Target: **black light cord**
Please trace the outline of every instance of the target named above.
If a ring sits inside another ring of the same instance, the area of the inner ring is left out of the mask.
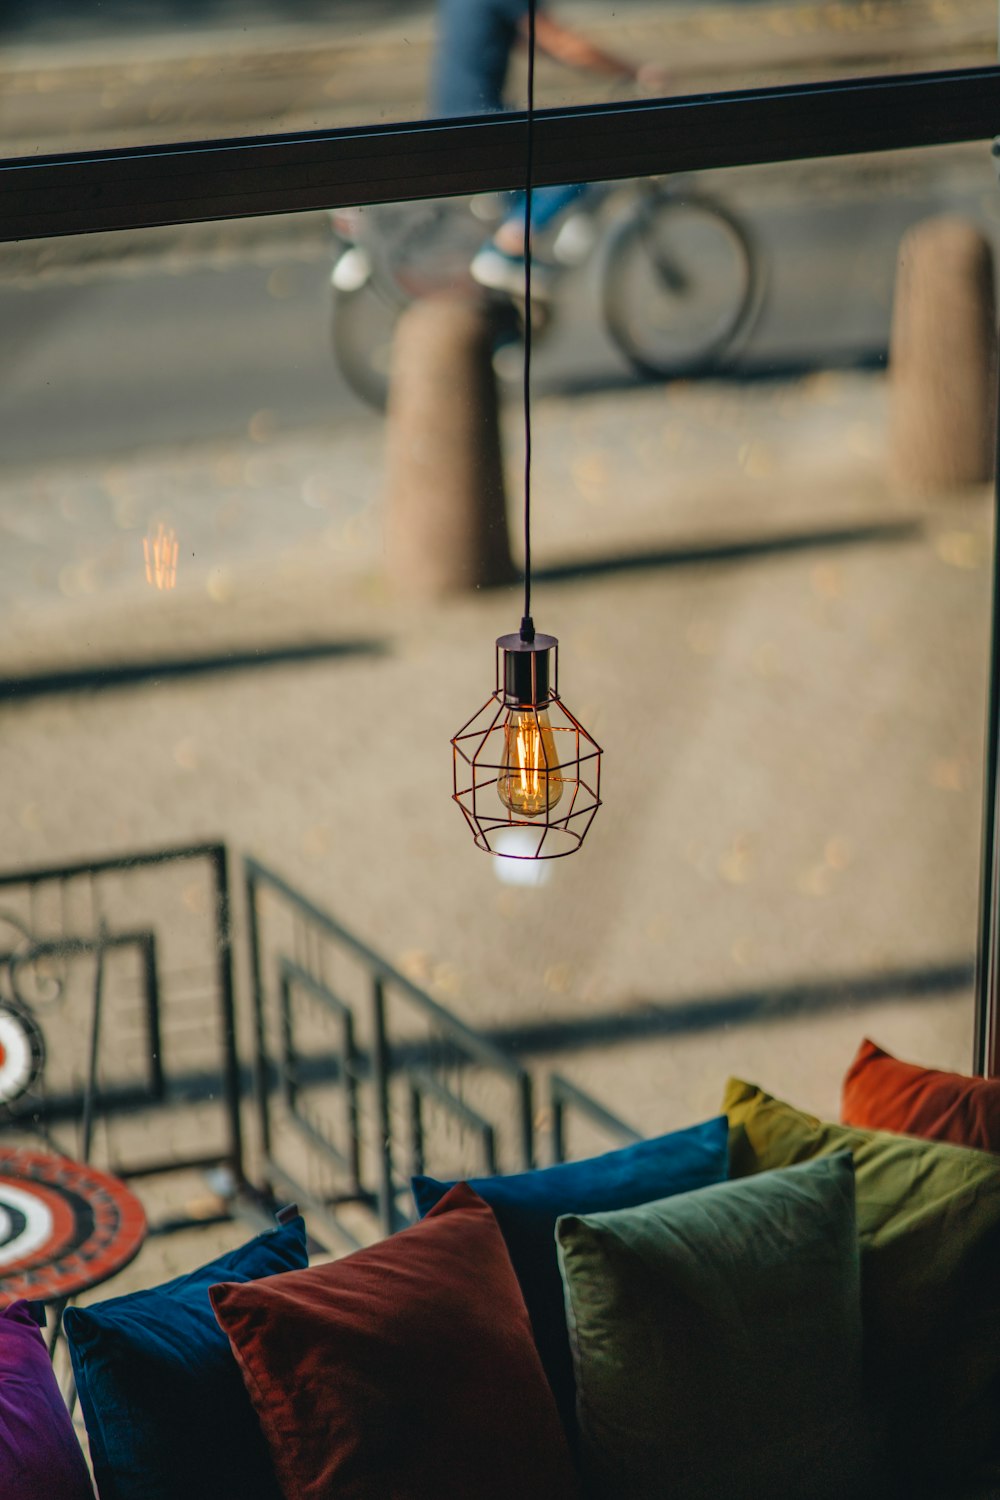
[[[531,242],[531,224],[533,181],[533,156],[535,33],[536,0],[529,0],[528,11],[527,133],[524,226],[524,333],[523,399],[525,440],[524,486],[524,576],[525,586],[524,609],[520,631],[521,639],[527,642],[534,641],[534,628],[531,616],[531,545],[530,532],[532,443],[531,437],[530,383],[532,340],[531,276],[532,253]]]

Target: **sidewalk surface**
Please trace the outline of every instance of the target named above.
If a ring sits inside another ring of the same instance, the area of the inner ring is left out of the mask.
[[[990,506],[984,492],[927,504],[890,496],[883,481],[884,377],[828,373],[791,385],[659,387],[544,403],[536,428],[536,623],[562,638],[565,698],[607,749],[606,801],[581,857],[557,864],[542,897],[499,884],[495,862],[473,850],[449,797],[449,736],[490,691],[493,637],[517,625],[517,589],[417,609],[390,595],[381,577],[383,499],[378,425],[344,437],[238,444],[102,467],[79,463],[6,483],[0,493],[5,567],[21,584],[5,619],[0,665],[19,695],[2,711],[7,863],[28,865],[211,836],[264,858],[475,1023],[577,1017],[816,976],[867,976],[969,958],[974,948],[983,718],[988,635]],[[774,1086],[833,1110],[836,1081],[863,1024],[951,1064],[967,1058],[971,1009],[968,992],[905,1006],[807,1021],[791,1050],[761,1027],[687,1038],[638,1073],[632,1047],[583,1053],[575,1074],[596,1093],[650,1128],[711,1108],[723,1068],[756,1069]],[[157,681],[155,662],[365,640],[385,652]],[[153,514],[176,527],[181,548],[176,591],[158,595],[145,584],[140,543]],[[148,661],[151,680],[128,688],[53,694],[46,674]],[[518,495],[518,423],[509,412],[509,495]],[[523,958],[514,977],[506,959],[514,932]]]
[[[1,835],[9,869],[215,838],[260,857],[474,1026],[518,1036],[532,1068],[557,1068],[642,1130],[660,1132],[716,1112],[726,1074],[736,1072],[827,1116],[837,1111],[839,1080],[862,1035],[936,1066],[965,1068],[970,1060],[993,510],[986,488],[921,501],[886,486],[884,375],[824,372],[803,380],[634,387],[544,401],[535,416],[535,623],[560,638],[563,695],[605,749],[604,803],[583,851],[534,890],[502,882],[500,864],[475,850],[451,798],[450,736],[492,689],[494,637],[517,627],[522,600],[516,587],[419,607],[392,594],[383,577],[383,430],[371,417],[345,429],[274,433],[263,419],[244,438],[116,459],[37,464],[0,474],[0,668],[8,693],[0,708]],[[4,153],[327,126],[369,118],[405,118],[421,100],[431,34],[422,20],[362,37],[285,30],[212,51],[164,42],[143,52],[10,49],[0,63]],[[860,4],[633,7],[612,29],[589,6],[578,13],[597,37],[641,56],[670,56],[686,89],[745,84],[848,72],[995,60],[994,8],[865,0]],[[245,1236],[237,1226],[149,1244],[114,1289],[147,1284]],[[161,520],[180,538],[177,589],[159,594],[146,583],[141,543]],[[505,412],[511,535],[519,536],[520,434],[516,410]],[[101,683],[107,667],[148,667],[130,685]],[[554,75],[545,72],[543,102],[566,102]],[[362,642],[378,654],[334,650]],[[177,1130],[198,1132],[194,1111]]]
[[[992,504],[985,490],[920,502],[888,493],[884,480],[884,376],[829,373],[796,383],[648,388],[545,403],[536,417],[536,624],[561,637],[563,696],[605,748],[604,804],[583,850],[534,890],[501,882],[497,862],[475,850],[450,799],[450,736],[492,688],[494,636],[517,627],[521,601],[516,588],[417,608],[391,595],[382,578],[381,432],[374,423],[334,440],[323,433],[48,468],[0,481],[4,618],[0,670],[19,693],[0,709],[1,836],[9,869],[214,838],[261,858],[469,1023],[512,1041],[533,1071],[560,1071],[645,1133],[658,1133],[716,1113],[727,1074],[742,1075],[823,1115],[836,1115],[840,1077],[864,1034],[905,1056],[964,1070],[970,1061]],[[89,1301],[178,1275],[248,1236],[236,1222],[148,1241],[135,1263]],[[175,525],[182,545],[175,592],[158,594],[144,582],[140,543],[153,514]],[[197,1147],[203,1119],[196,1107],[142,1121],[134,1149]],[[140,1185],[152,1213],[213,1210],[212,1186],[195,1176]],[[374,640],[382,652],[267,663],[275,650]],[[518,531],[518,430],[507,413],[512,534]],[[102,665],[147,664],[145,680],[99,690]],[[216,672],[186,674],[183,660],[219,659]],[[85,680],[56,689],[47,675],[76,670]],[[250,1018],[240,1011],[242,1046],[249,1056]]]

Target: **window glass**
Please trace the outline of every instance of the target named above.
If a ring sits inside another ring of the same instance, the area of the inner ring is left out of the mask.
[[[988,420],[991,396],[974,345],[993,325],[987,299],[998,202],[987,145],[625,184],[572,202],[538,237],[539,287],[549,269],[547,320],[539,310],[533,362],[533,618],[560,641],[559,692],[603,749],[602,805],[580,853],[533,867],[479,853],[454,803],[450,738],[493,692],[495,637],[518,629],[523,600],[517,578],[486,587],[503,546],[520,566],[523,441],[517,303],[498,294],[484,324],[467,270],[508,207],[490,199],[21,245],[2,251],[2,779],[8,949],[21,955],[20,994],[51,1041],[47,1092],[35,1114],[68,1149],[78,1149],[96,961],[105,942],[105,1003],[115,1045],[99,1059],[104,1087],[141,1090],[94,1138],[104,1164],[232,1149],[226,1087],[243,1080],[245,1170],[260,1172],[260,1126],[248,1103],[254,1057],[254,971],[242,859],[265,865],[259,935],[273,1129],[292,1180],[343,1192],[344,1164],[308,1165],[312,1135],[349,1131],[353,1087],[366,1189],[353,1203],[358,1237],[373,1233],[379,1146],[373,958],[336,935],[340,927],[535,1081],[527,1123],[544,1155],[548,1074],[554,1069],[643,1133],[664,1130],[716,1112],[728,1073],[745,1076],[821,1115],[836,1114],[841,1077],[864,1035],[914,1061],[968,1071],[971,1057],[992,519],[988,443],[969,424],[950,459],[927,441],[952,394],[934,379],[935,339],[957,337],[948,368],[965,370],[961,407]],[[389,1102],[399,1192],[415,1159],[442,1175],[488,1164],[491,1120],[501,1167],[518,1159],[519,1080],[452,1028],[426,1050],[430,1013],[396,978],[384,985],[392,1054]],[[229,850],[237,1056],[228,1058],[215,854],[130,866],[131,857],[207,844]],[[485,368],[498,378],[508,537],[469,573],[467,536],[496,490]],[[421,1069],[448,1076],[447,1128],[426,1121],[421,1158],[404,1090]],[[151,1029],[149,933],[155,940],[159,1041]],[[444,572],[464,568],[468,588],[429,598]],[[397,332],[390,416],[378,409]],[[197,1170],[185,1204],[205,1202]]]
[[[516,0],[344,0],[333,7],[324,0],[260,0],[249,7],[220,0],[85,5],[69,0],[38,7],[25,1],[6,5],[0,18],[0,155],[20,155],[321,129],[524,105],[525,52],[509,48]],[[996,60],[996,16],[991,6],[957,6],[946,0],[868,0],[856,5],[789,0],[749,5],[723,0],[665,7],[639,0],[558,0],[542,9],[537,103],[549,106],[663,94],[677,95],[905,71],[992,65]]]

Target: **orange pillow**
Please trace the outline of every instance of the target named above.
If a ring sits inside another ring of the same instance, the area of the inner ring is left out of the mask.
[[[841,1117],[844,1124],[905,1134],[1000,1153],[1000,1079],[987,1079],[945,1072],[900,1061],[866,1038],[846,1075],[843,1086]]]

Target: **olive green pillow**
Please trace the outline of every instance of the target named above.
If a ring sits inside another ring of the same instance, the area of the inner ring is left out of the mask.
[[[722,1183],[621,1211],[560,1217],[556,1232],[573,1356],[584,1469],[589,1492],[605,1500],[734,1500],[851,1500],[869,1491],[869,1455],[862,1402],[862,1342],[859,1265],[852,1159],[847,1153],[736,1183]]]
[[[730,1079],[723,1104],[731,1125],[730,1168],[733,1178],[850,1149],[855,1161],[858,1228],[862,1254],[862,1299],[871,1398],[884,1406],[894,1465],[906,1477],[906,1493],[956,1492],[969,1477],[992,1473],[1000,1460],[1000,1157],[952,1145],[825,1123],[773,1098],[754,1085]]]

